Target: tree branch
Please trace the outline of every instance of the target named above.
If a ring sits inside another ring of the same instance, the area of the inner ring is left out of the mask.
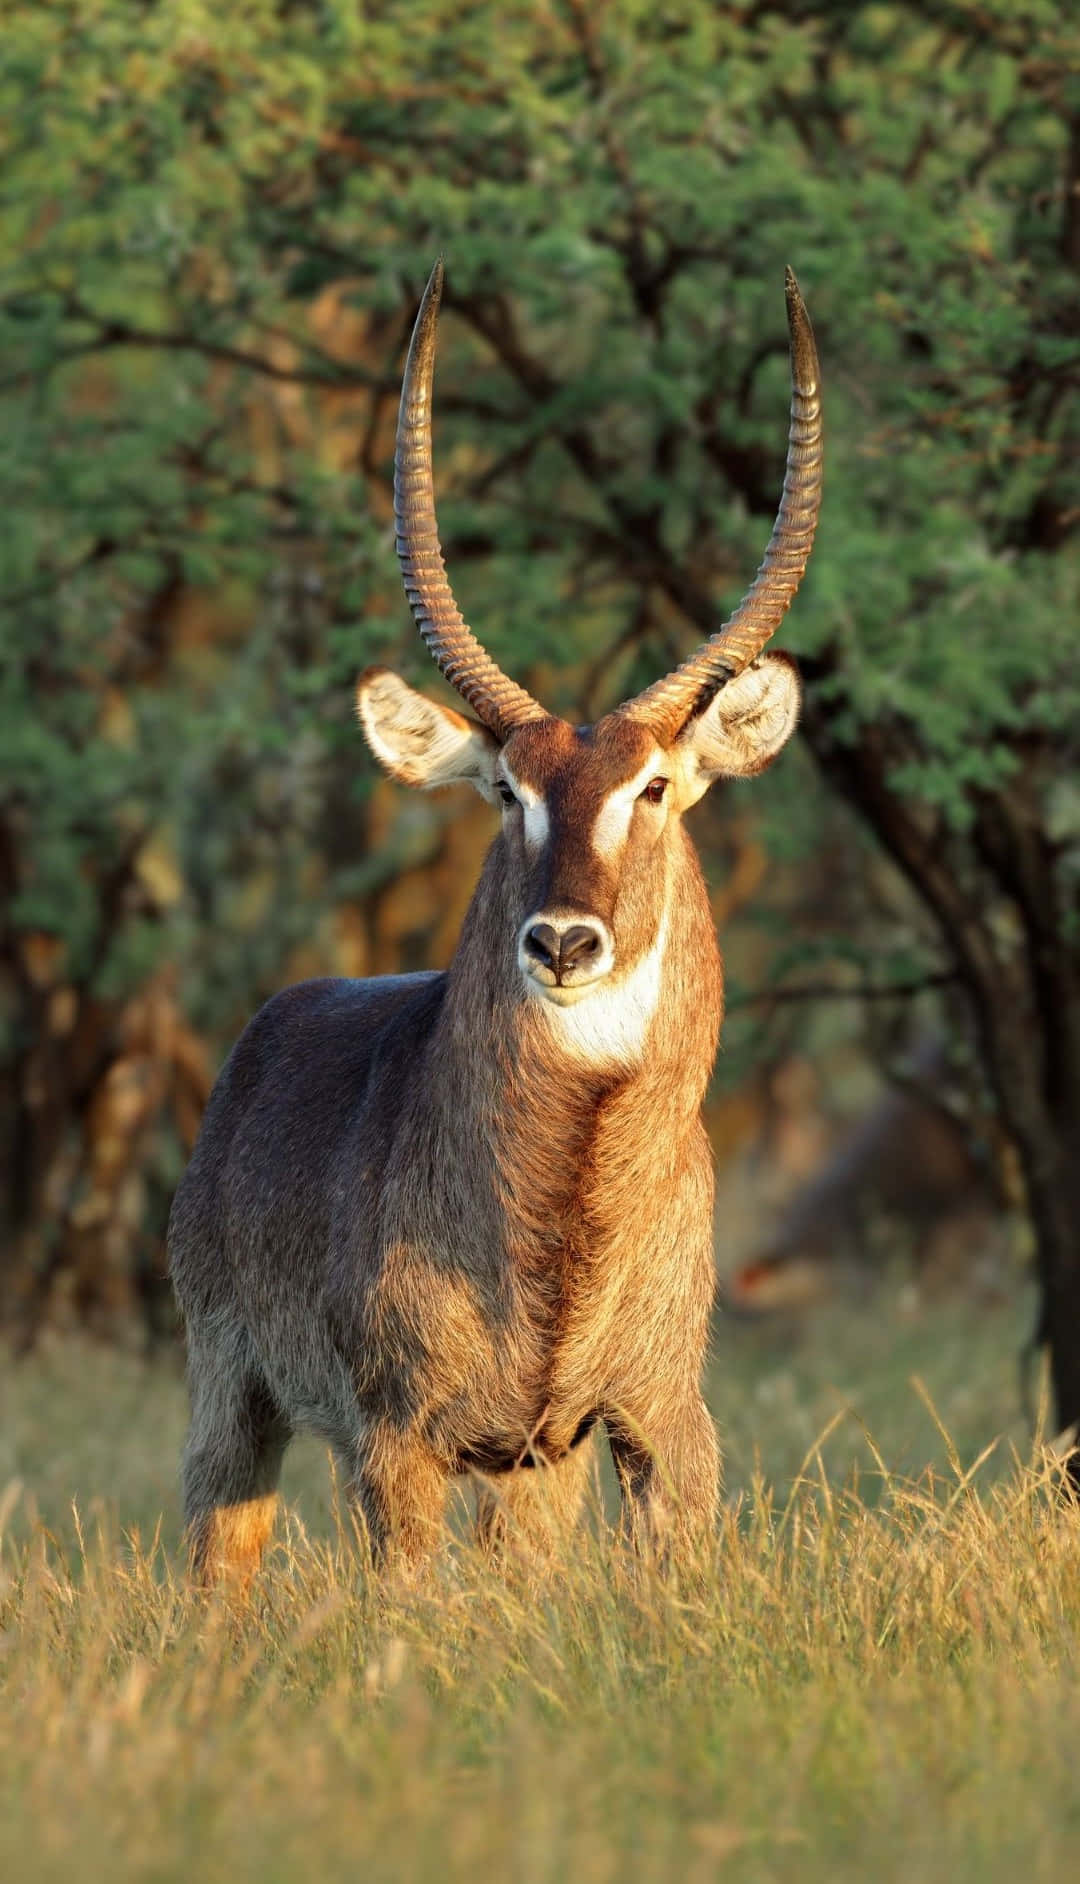
[[[929,990],[957,985],[960,980],[959,970],[954,968],[931,973],[919,978],[887,984],[858,984],[846,988],[827,983],[800,985],[792,988],[760,989],[737,995],[725,1003],[727,1014],[746,1008],[825,1000],[844,1000],[871,1001],[913,998]]]
[[[189,352],[246,370],[274,381],[294,385],[309,385],[338,390],[357,387],[385,391],[394,384],[360,367],[330,362],[331,369],[299,366],[285,366],[251,350],[184,331],[159,331],[138,328],[126,322],[112,321],[99,325],[92,338],[61,348],[39,368],[22,368],[0,380],[0,393],[46,379],[62,366],[104,353],[125,349]],[[77,308],[74,317],[92,321],[95,317]]]

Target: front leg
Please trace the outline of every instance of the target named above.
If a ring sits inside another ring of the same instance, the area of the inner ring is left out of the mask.
[[[695,1390],[684,1399],[639,1425],[626,1411],[609,1416],[606,1422],[621,1498],[623,1531],[637,1552],[664,1567],[701,1561],[715,1537],[719,1495],[720,1458],[716,1429],[701,1394]]]
[[[382,1422],[370,1427],[354,1445],[339,1452],[346,1498],[367,1541],[376,1566],[399,1565],[412,1571],[434,1554],[444,1531],[446,1473],[419,1437]]]

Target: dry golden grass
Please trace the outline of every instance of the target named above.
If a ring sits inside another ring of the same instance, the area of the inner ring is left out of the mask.
[[[102,1518],[90,1537],[28,1524],[26,1491],[8,1497],[0,1566],[0,1877],[13,1880],[303,1879],[545,1881],[762,1879],[1055,1880],[1076,1874],[1080,1854],[1080,1511],[1061,1496],[1061,1464],[1049,1450],[966,1463],[939,1432],[937,1466],[899,1477],[844,1413],[790,1485],[773,1491],[760,1475],[729,1499],[714,1563],[699,1587],[676,1589],[640,1576],[603,1537],[589,1536],[554,1576],[493,1575],[460,1543],[421,1589],[379,1590],[362,1572],[347,1539],[309,1534],[292,1518],[244,1612],[191,1596],[179,1574],[174,1538],[125,1540]],[[870,1466],[828,1468],[846,1432]],[[933,1411],[908,1388],[905,1399],[933,1433]]]

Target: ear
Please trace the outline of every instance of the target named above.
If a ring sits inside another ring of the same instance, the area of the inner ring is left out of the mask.
[[[477,722],[418,693],[386,668],[369,668],[358,679],[356,695],[357,712],[365,737],[376,759],[398,782],[429,789],[467,781],[491,801],[495,800],[495,768],[500,746],[493,734]]]
[[[749,777],[761,771],[772,761],[795,729],[801,702],[801,689],[795,662],[787,654],[774,653],[760,659],[720,690],[705,711],[688,724],[673,748],[682,761],[683,804],[694,804],[718,778]]]

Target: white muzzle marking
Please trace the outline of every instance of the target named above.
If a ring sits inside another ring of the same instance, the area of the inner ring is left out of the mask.
[[[657,937],[648,951],[624,974],[608,973],[585,984],[566,988],[545,988],[527,976],[527,985],[537,997],[552,1035],[570,1056],[593,1065],[624,1065],[638,1063],[643,1057],[646,1038],[659,1003],[668,937],[668,917],[665,911]]]

